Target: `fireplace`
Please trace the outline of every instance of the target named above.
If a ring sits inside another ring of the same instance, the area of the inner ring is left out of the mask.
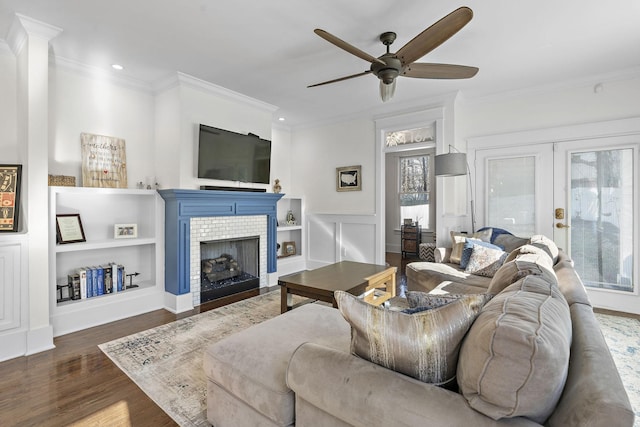
[[[277,202],[284,194],[259,192],[172,189],[158,190],[165,201],[165,301],[167,308],[178,313],[190,310],[200,305],[201,269],[200,242],[254,236],[260,236],[259,246],[260,250],[259,272],[260,288],[269,286],[270,274],[277,272],[276,236],[277,232]]]
[[[252,236],[239,238],[204,241],[200,242],[201,273],[200,296],[200,303],[260,287],[260,275],[259,236]]]

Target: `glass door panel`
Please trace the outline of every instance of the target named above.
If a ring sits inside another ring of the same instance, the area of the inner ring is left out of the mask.
[[[629,292],[634,292],[633,277],[633,197],[634,191],[633,152],[631,148],[606,150],[574,152],[570,154],[571,208],[570,247],[575,266],[585,285],[592,288],[607,289]]]

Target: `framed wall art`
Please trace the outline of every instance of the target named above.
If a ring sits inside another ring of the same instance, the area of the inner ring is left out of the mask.
[[[138,238],[138,233],[137,224],[114,224],[114,238],[118,239],[127,238]]]
[[[22,165],[0,165],[0,231],[5,232],[14,232],[18,231],[19,221],[20,193],[21,185],[21,175]]]
[[[124,139],[114,137],[85,133],[81,133],[81,140],[82,170],[82,186],[87,187],[118,188],[127,188],[127,173],[125,143]]]
[[[56,229],[57,243],[61,244],[82,242],[86,241],[81,219],[79,214],[56,214]]]
[[[345,191],[361,191],[361,166],[352,166],[340,167],[336,168],[336,191],[340,192]]]

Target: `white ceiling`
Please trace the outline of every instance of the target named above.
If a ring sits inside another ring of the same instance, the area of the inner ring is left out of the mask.
[[[385,113],[460,89],[467,99],[534,88],[587,83],[640,75],[640,0],[469,0],[464,4],[443,0],[322,0],[218,0],[0,0],[0,39],[5,38],[16,13],[59,27],[64,31],[50,43],[55,57],[113,72],[109,64],[119,63],[127,67],[121,74],[151,86],[178,71],[279,107],[273,118],[286,117],[285,125],[293,128],[362,113]],[[474,11],[473,20],[444,44],[425,56],[420,62],[438,62],[477,66],[481,71],[470,80],[430,80],[399,78],[395,98],[383,105],[379,97],[377,77],[370,75],[316,88],[306,88],[311,84],[361,72],[370,68],[368,63],[339,49],[314,34],[314,28],[322,28],[376,57],[386,50],[377,37],[384,31],[395,31],[399,37],[390,50],[395,51],[427,27],[463,4]]]

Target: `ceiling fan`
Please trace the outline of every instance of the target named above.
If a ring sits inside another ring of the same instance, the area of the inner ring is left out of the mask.
[[[371,63],[370,69],[364,72],[310,85],[309,88],[337,82],[369,74],[375,75],[380,81],[380,93],[383,102],[392,98],[395,91],[396,77],[400,76],[431,79],[461,79],[470,78],[476,75],[478,68],[468,66],[432,63],[414,63],[419,59],[440,45],[464,27],[474,17],[471,9],[467,7],[461,7],[447,15],[426,29],[407,43],[395,53],[391,53],[389,46],[396,40],[396,32],[386,32],[380,35],[380,40],[387,48],[387,52],[381,56],[376,58],[331,34],[321,29],[313,30],[317,35],[338,47],[362,59]]]

